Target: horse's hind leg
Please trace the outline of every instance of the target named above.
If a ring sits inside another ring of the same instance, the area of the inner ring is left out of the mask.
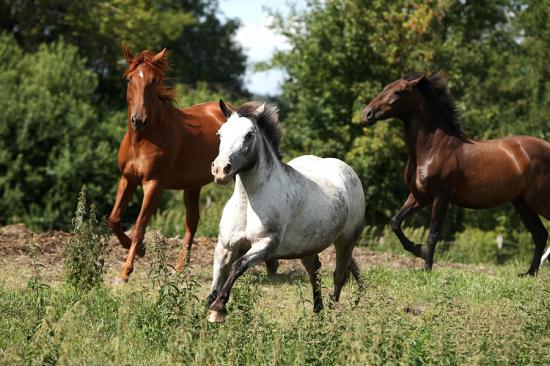
[[[198,227],[198,223],[200,218],[199,213],[199,200],[201,188],[200,188],[185,190],[184,193],[184,203],[186,210],[185,234],[181,249],[179,253],[175,268],[175,269],[180,272],[189,264],[192,245],[195,234]]]
[[[270,259],[265,262],[268,275],[273,276],[277,274],[277,272],[279,265],[279,261],[276,259]]]
[[[548,237],[548,233],[537,214],[526,204],[522,197],[517,197],[512,200],[512,204],[518,213],[524,225],[530,232],[533,238],[535,245],[533,257],[529,270],[524,275],[529,275],[534,276],[537,272],[539,268]]]
[[[313,291],[314,312],[320,312],[323,308],[321,286],[319,282],[318,275],[321,263],[317,254],[300,259],[305,268],[309,276]]]
[[[339,302],[340,293],[349,278],[352,262],[352,254],[354,246],[354,240],[340,237],[334,242],[336,253],[336,267],[333,273],[334,285],[332,293],[330,295],[331,300],[335,302]]]

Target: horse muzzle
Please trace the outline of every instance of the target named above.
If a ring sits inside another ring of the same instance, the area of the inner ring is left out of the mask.
[[[215,183],[222,185],[227,185],[232,178],[234,174],[233,166],[229,162],[222,164],[220,164],[215,161],[211,166],[211,172],[214,177]]]
[[[373,108],[368,107],[364,109],[363,122],[367,127],[371,127],[372,126],[378,121],[376,117],[377,111]]]
[[[141,119],[134,116],[132,116],[131,121],[132,128],[136,131],[141,131],[146,127],[148,120],[147,122],[147,118],[143,118]]]

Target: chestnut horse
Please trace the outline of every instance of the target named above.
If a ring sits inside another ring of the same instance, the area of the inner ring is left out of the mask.
[[[550,220],[550,143],[533,137],[523,136],[514,136],[485,141],[475,141],[466,137],[463,132],[454,102],[448,91],[445,79],[439,73],[430,77],[420,74],[411,74],[386,86],[380,95],[373,99],[364,110],[364,123],[370,127],[378,121],[396,117],[404,122],[409,157],[404,176],[410,193],[400,212],[391,220],[391,226],[405,249],[424,260],[426,269],[431,270],[435,247],[440,236],[442,224],[449,204],[478,209],[495,207],[510,201],[534,239],[535,247],[531,266],[525,274],[533,275],[537,273],[547,240],[548,234],[538,215]],[[414,244],[402,233],[401,224],[409,216],[426,205],[431,205],[432,214],[428,241],[427,245]]]
[[[116,282],[127,282],[132,271],[135,254],[143,255],[142,243],[146,227],[156,207],[157,201],[163,189],[171,189],[184,190],[184,203],[186,210],[186,232],[176,265],[176,269],[181,271],[189,261],[192,244],[199,220],[199,198],[201,187],[213,181],[209,166],[217,155],[219,140],[216,135],[225,118],[217,102],[205,103],[179,110],[173,104],[174,92],[163,83],[169,67],[166,48],[157,54],[147,50],[142,52],[136,57],[132,56],[125,45],[124,53],[128,66],[124,74],[127,83],[128,129],[121,143],[118,155],[118,164],[122,173],[114,206],[108,221],[111,228],[123,247],[130,250]],[[140,212],[129,238],[121,227],[122,215],[138,185],[143,187],[144,195]]]

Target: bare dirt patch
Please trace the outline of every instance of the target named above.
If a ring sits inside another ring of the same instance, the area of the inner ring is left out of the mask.
[[[30,268],[30,259],[28,255],[28,243],[34,243],[38,249],[38,259],[47,269],[46,278],[58,280],[62,277],[63,263],[63,250],[73,234],[60,231],[54,231],[36,234],[21,224],[16,224],[0,227],[0,264],[5,270],[25,272],[25,268]],[[364,270],[373,266],[380,266],[388,268],[421,268],[422,261],[406,254],[398,255],[391,253],[376,252],[363,247],[357,247],[354,252],[354,256],[360,267]],[[191,262],[192,271],[197,271],[211,268],[216,239],[204,237],[200,237],[195,239],[192,251]],[[112,271],[118,271],[118,266],[126,259],[127,251],[119,245],[117,239],[113,236],[110,241],[107,250],[108,255],[107,262]],[[182,243],[181,238],[167,238],[163,237],[165,249],[171,261],[175,262]],[[334,248],[330,247],[319,255],[324,269],[332,271],[335,261],[335,253]],[[281,260],[279,272],[285,273],[302,272],[303,268],[298,260]],[[149,262],[147,254],[143,257],[136,260],[136,269],[141,271],[148,267]],[[445,262],[441,262],[437,264],[444,267],[459,268],[465,268],[464,264]],[[146,235],[145,243],[151,239],[150,235]]]

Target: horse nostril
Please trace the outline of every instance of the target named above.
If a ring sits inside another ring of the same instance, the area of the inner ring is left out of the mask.
[[[135,115],[132,115],[131,118],[131,122],[135,123],[136,122],[136,118]]]
[[[374,114],[372,109],[369,109],[366,114],[366,118],[369,119],[371,119],[373,117],[373,113]]]
[[[232,167],[230,163],[228,163],[224,168],[223,170],[224,174],[229,175],[231,173],[231,169]]]

